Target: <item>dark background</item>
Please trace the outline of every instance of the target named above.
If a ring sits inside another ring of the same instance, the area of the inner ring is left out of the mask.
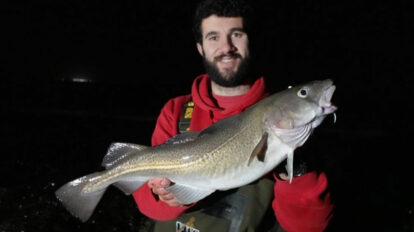
[[[148,144],[159,110],[169,98],[189,92],[193,78],[204,72],[191,31],[191,21],[196,1],[129,1],[121,2],[97,1],[49,1],[43,1],[9,4],[1,3],[1,31],[0,102],[2,119],[0,123],[1,143],[0,182],[0,231],[145,231],[152,223],[141,215],[130,197],[125,196],[113,187],[108,190],[91,219],[83,224],[68,214],[54,198],[54,191],[65,182],[99,169],[101,159],[110,143],[115,141]],[[414,208],[410,137],[412,130],[410,119],[413,95],[413,53],[411,49],[414,37],[412,1],[373,2],[361,1],[273,1],[259,0],[254,2],[260,15],[257,29],[259,69],[266,78],[269,86],[275,91],[309,80],[331,78],[338,88],[332,100],[339,108],[335,125],[329,117],[300,151],[306,154],[320,154],[320,162],[327,172],[332,195],[336,205],[334,218],[330,226],[329,231],[414,231]]]

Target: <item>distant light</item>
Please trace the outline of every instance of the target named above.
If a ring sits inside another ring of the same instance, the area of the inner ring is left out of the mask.
[[[76,77],[71,78],[72,83],[73,82],[80,83],[87,83],[92,82],[92,80],[86,77],[78,76]]]
[[[290,89],[292,88],[292,87],[291,85],[286,88]]]

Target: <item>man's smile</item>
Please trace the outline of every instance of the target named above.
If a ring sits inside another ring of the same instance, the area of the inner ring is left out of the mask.
[[[224,55],[217,57],[216,60],[217,65],[222,68],[232,68],[237,65],[237,62],[240,57],[236,55]]]
[[[233,58],[231,57],[227,58],[223,58],[222,57],[221,62],[225,63],[229,63],[233,61]]]

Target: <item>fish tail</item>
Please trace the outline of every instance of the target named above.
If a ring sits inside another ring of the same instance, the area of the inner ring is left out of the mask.
[[[85,187],[92,182],[94,182],[99,179],[101,175],[98,173],[94,173],[89,175],[79,178],[68,183],[59,188],[55,193],[57,198],[61,201],[64,206],[73,216],[77,217],[84,222],[88,220],[92,214],[98,203],[102,197],[108,186],[109,185],[91,190]]]

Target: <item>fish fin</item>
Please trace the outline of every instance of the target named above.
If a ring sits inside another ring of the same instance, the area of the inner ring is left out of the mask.
[[[120,160],[124,158],[129,156],[130,154],[144,150],[148,148],[148,146],[140,145],[129,143],[112,143],[109,148],[106,155],[104,157],[102,162],[102,166],[108,169]]]
[[[136,191],[139,188],[144,184],[145,184],[145,181],[139,181],[136,180],[132,181],[119,181],[113,184],[114,186],[118,188],[122,191],[127,195],[129,195]]]
[[[290,183],[292,182],[293,174],[293,155],[294,155],[293,151],[287,154],[287,163],[285,167],[288,174],[289,179]]]
[[[184,132],[186,133],[179,134],[171,138],[161,145],[173,145],[185,143],[190,142],[194,140],[199,136],[200,132],[198,131],[191,131],[187,132]]]
[[[199,201],[200,200],[204,198],[214,192],[216,190],[207,190],[195,188],[183,185],[178,184],[174,184],[166,188],[166,190],[172,193],[177,200],[184,204],[188,204]]]
[[[251,163],[255,157],[257,157],[259,161],[263,162],[264,161],[267,147],[267,143],[268,133],[266,132],[262,135],[261,139],[254,149],[250,157],[248,162],[248,166],[250,166]]]
[[[87,221],[92,214],[98,203],[102,197],[107,187],[102,188],[92,192],[87,192],[83,191],[84,187],[90,182],[91,178],[96,178],[98,174],[92,174],[77,179],[70,182],[66,184],[61,187],[55,192],[56,196],[62,203],[67,210],[74,216],[78,218],[83,222]]]

